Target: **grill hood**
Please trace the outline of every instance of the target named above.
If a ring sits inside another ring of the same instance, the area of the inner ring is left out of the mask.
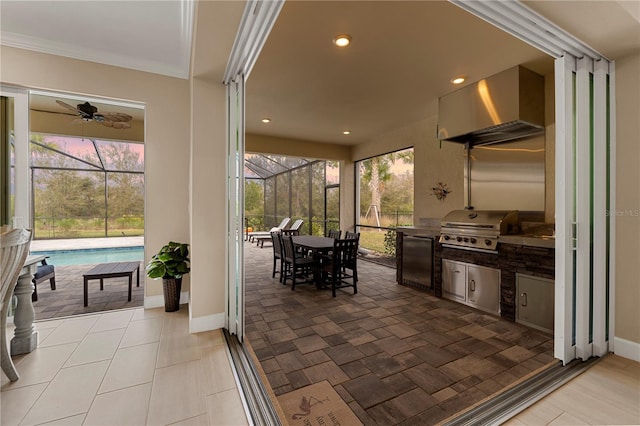
[[[510,141],[544,133],[544,77],[521,66],[516,66],[439,98],[439,111],[438,138],[445,141],[469,143],[469,147]]]

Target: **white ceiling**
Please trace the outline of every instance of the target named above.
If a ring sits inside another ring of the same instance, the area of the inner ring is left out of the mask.
[[[449,81],[454,75],[463,74],[472,82],[520,63],[542,74],[552,73],[552,60],[544,54],[445,1],[287,1],[247,82],[247,132],[351,145],[369,140],[375,136],[437,114],[437,97],[456,89]],[[1,40],[3,44],[179,77],[187,77],[190,58],[193,1],[15,1],[1,0]],[[525,3],[612,59],[640,49],[640,1],[605,1],[534,1]],[[340,32],[353,36],[352,46],[338,51],[331,39]],[[225,14],[225,2],[207,2],[207,8],[221,9],[218,15]],[[268,126],[259,121],[265,116],[274,120]],[[341,134],[345,128],[353,132],[348,137]]]
[[[1,44],[57,55],[178,77],[187,78],[189,73],[190,58],[193,24],[193,12],[194,2],[189,0],[101,1],[67,1],[1,0]]]

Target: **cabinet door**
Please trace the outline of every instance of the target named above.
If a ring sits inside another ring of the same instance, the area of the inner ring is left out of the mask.
[[[472,265],[468,265],[467,280],[468,280],[467,301],[469,305],[491,313],[499,314],[500,290],[500,270],[481,266]]]
[[[465,303],[466,299],[466,264],[459,262],[443,259],[442,262],[442,294],[443,297]]]
[[[516,316],[516,321],[534,328],[552,333],[554,325],[554,281],[548,279],[520,274],[516,274],[516,287],[517,293]]]

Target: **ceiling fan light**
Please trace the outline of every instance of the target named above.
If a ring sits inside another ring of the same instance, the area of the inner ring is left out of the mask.
[[[349,45],[351,41],[351,36],[350,36],[346,34],[336,36],[333,40],[334,44],[338,47],[345,47]]]

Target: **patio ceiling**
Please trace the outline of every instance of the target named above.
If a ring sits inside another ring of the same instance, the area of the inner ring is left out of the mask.
[[[245,178],[250,179],[265,179],[312,163],[316,161],[315,159],[309,159],[297,157],[275,155],[251,153],[245,153]]]

